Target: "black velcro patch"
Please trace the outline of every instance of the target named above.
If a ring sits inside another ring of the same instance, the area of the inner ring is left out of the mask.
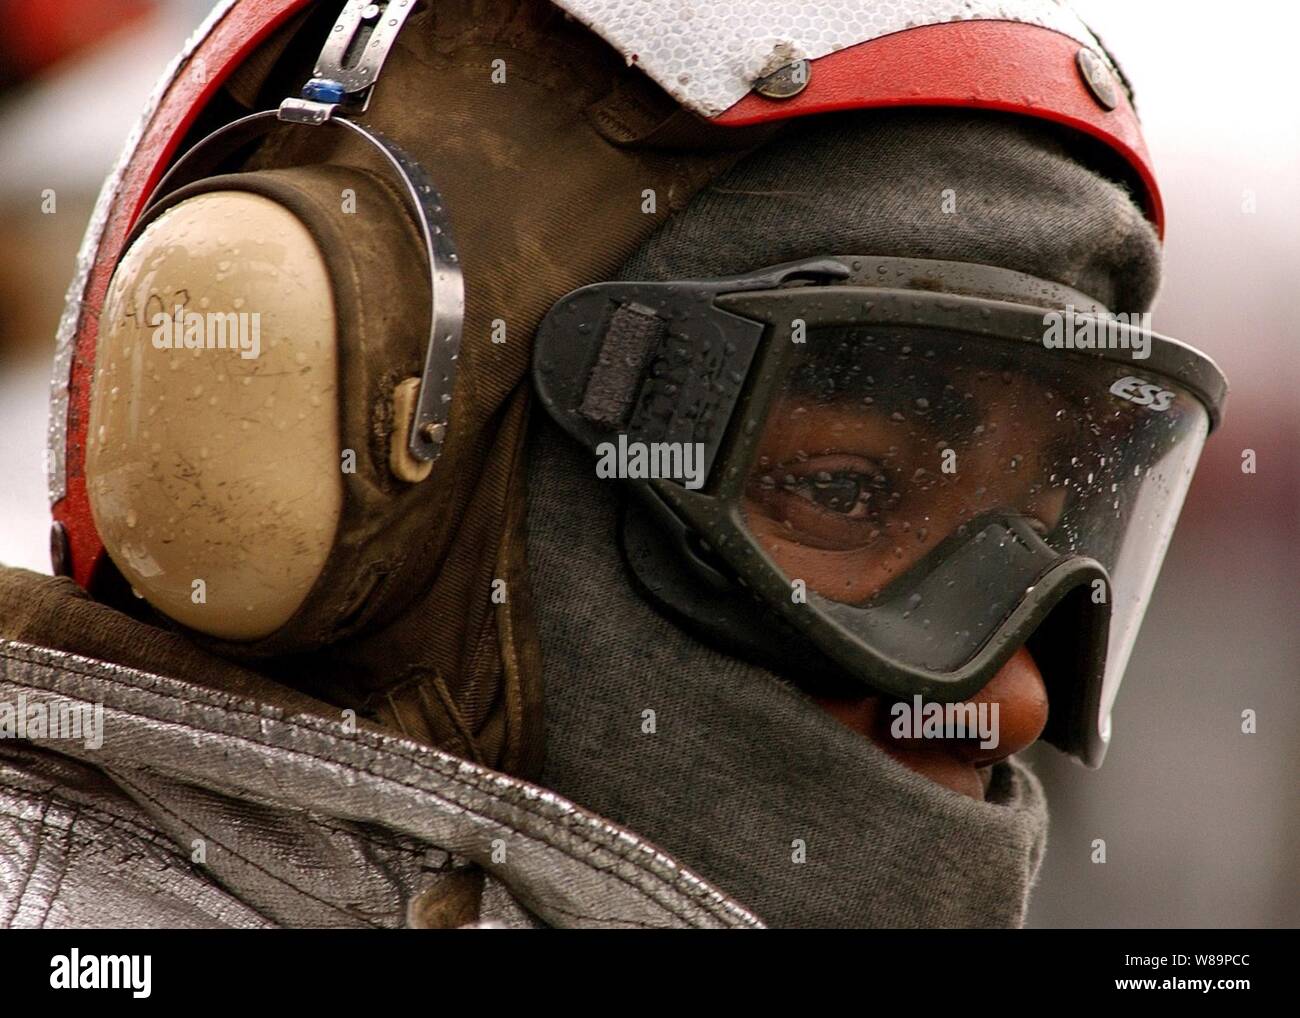
[[[610,318],[598,358],[589,375],[578,413],[593,425],[609,430],[619,429],[626,423],[647,362],[667,335],[668,323],[650,309],[634,303],[619,306]]]

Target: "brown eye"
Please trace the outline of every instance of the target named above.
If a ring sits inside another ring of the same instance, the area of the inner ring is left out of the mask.
[[[898,498],[877,460],[855,453],[829,452],[811,456],[799,454],[780,464],[762,464],[767,468],[752,479],[746,491],[749,510],[780,526],[783,539],[812,548],[841,551],[866,547],[882,535],[882,519],[892,511]]]
[[[813,503],[823,510],[854,518],[864,517],[869,510],[873,492],[873,485],[879,482],[879,475],[868,474],[856,471],[828,471],[822,470],[808,476],[787,478],[786,489]]]

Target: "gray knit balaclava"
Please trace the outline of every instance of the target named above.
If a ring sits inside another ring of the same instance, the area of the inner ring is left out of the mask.
[[[1048,815],[1039,781],[1015,759],[996,765],[985,802],[959,795],[903,767],[857,733],[842,725],[778,675],[711,650],[665,619],[635,592],[620,556],[616,533],[622,491],[596,476],[592,457],[538,415],[530,455],[527,547],[542,645],[546,731],[544,784],[649,838],[776,926],[835,927],[1019,926],[1043,855]],[[1072,286],[1112,308],[1134,311],[1148,307],[1158,282],[1159,241],[1124,187],[1084,164],[1050,128],[996,115],[923,110],[829,116],[805,122],[742,162],[665,225],[625,267],[622,277],[656,280],[721,276],[824,253],[936,258],[999,265]]]

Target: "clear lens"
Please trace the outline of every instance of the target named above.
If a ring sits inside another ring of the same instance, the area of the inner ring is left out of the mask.
[[[872,612],[914,585],[918,571],[935,573],[935,558],[958,539],[978,540],[988,518],[1011,518],[1040,537],[1039,556],[1087,556],[1100,562],[1112,576],[1112,626],[1102,713],[1108,711],[1208,427],[1208,416],[1198,399],[1143,369],[1141,361],[1114,362],[1019,342],[970,337],[927,328],[891,327],[812,329],[793,354],[790,370],[773,397],[742,498],[744,523],[780,574],[837,605],[835,617],[878,635]],[[996,538],[980,559],[983,582],[972,585],[959,621],[951,617],[952,598],[926,600],[916,593],[912,621],[943,636],[932,645],[889,647],[894,655],[914,654],[913,665],[954,670],[975,653],[1025,595],[1023,584],[999,590],[998,577],[1026,576],[1026,542]]]

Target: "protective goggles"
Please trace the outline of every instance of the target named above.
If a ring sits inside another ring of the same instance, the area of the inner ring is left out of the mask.
[[[554,306],[539,331],[534,356],[534,382],[545,408],[563,429],[598,456],[598,475],[624,477],[645,499],[635,519],[653,518],[658,526],[625,525],[624,551],[643,588],[668,611],[719,643],[816,684],[832,675],[890,697],[958,701],[976,695],[1019,646],[1028,645],[1050,691],[1051,717],[1044,738],[1093,767],[1103,760],[1116,692],[1202,445],[1220,416],[1227,385],[1217,366],[1200,352],[1113,315],[1078,291],[999,268],[926,260],[839,256],[773,267],[747,276],[704,281],[606,282],[573,291]]]

